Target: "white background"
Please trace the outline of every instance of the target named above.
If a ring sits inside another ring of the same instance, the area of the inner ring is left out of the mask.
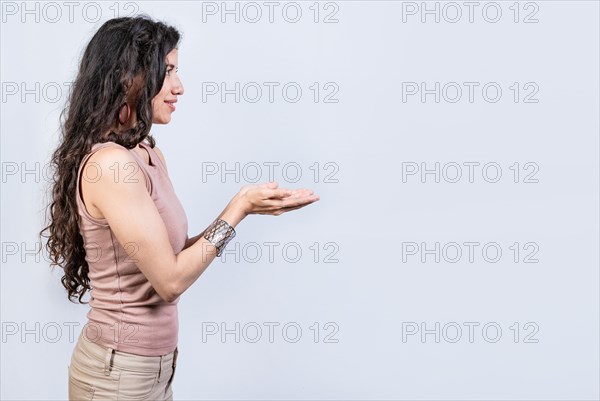
[[[279,217],[253,215],[242,221],[226,251],[180,299],[179,363],[174,383],[174,399],[599,399],[599,168],[599,6],[597,1],[479,2],[469,23],[468,7],[458,2],[463,17],[453,23],[456,8],[439,1],[439,23],[433,14],[421,14],[422,3],[378,1],[297,2],[303,14],[296,24],[285,20],[280,1],[269,23],[267,6],[258,1],[263,17],[253,24],[254,11],[239,2],[240,18],[202,13],[222,2],[159,1],[131,3],[98,2],[82,14],[86,2],[78,2],[70,22],[68,6],[58,1],[59,16],[44,3],[2,2],[1,40],[2,267],[1,272],[2,330],[1,399],[67,399],[67,364],[89,307],[68,302],[58,269],[51,273],[48,261],[33,253],[43,221],[45,181],[42,171],[58,141],[58,118],[85,44],[107,18],[141,11],[176,26],[184,36],[179,51],[179,74],[186,88],[170,124],[151,128],[166,158],[172,182],[188,216],[191,237],[205,228],[256,172],[253,162],[262,167],[259,183],[275,179],[282,187],[314,189],[321,201]],[[203,82],[258,84],[265,90],[257,102],[210,96],[203,102]],[[405,82],[425,83],[426,90],[456,82],[464,91],[455,103],[451,84],[439,99],[402,93]],[[231,170],[240,162],[240,176],[202,176],[211,162]],[[282,97],[281,86],[296,82],[304,92],[297,103]],[[432,169],[439,163],[439,183],[433,174],[402,176],[409,164]],[[486,243],[498,244],[503,253],[496,263],[485,261],[481,250]],[[488,82],[500,86],[503,95],[495,102],[484,99],[481,89]],[[206,326],[215,324],[234,331],[239,321],[239,343],[234,334],[206,336]],[[302,256],[294,263],[281,252],[286,243],[301,248]],[[337,103],[324,103],[325,83],[335,84]],[[301,166],[300,180],[293,183],[295,169],[282,176],[285,163]],[[289,323],[303,330],[297,343],[293,327],[285,338],[281,328]],[[482,174],[483,165],[501,167],[502,176],[494,184],[494,169]],[[456,253],[449,243],[457,243],[464,254],[455,264],[449,261]],[[269,103],[266,82],[278,82],[273,101]],[[315,104],[310,86],[318,81],[322,95]],[[440,243],[439,263],[420,246],[432,249]],[[464,82],[478,82],[471,103]],[[465,241],[479,244],[470,263]],[[417,255],[407,255],[407,242],[420,245]],[[253,324],[263,327],[262,338],[255,343]],[[456,163],[461,166],[462,178],[452,184]],[[276,322],[273,342],[269,342],[268,322]],[[471,183],[466,163],[477,163]],[[271,262],[267,242],[278,242]],[[476,325],[472,343],[469,339],[468,321]],[[21,83],[39,95],[22,95]],[[286,19],[295,18],[294,5],[288,5]],[[268,162],[280,163],[269,178]],[[535,263],[523,263],[532,250]],[[421,330],[415,335],[406,335],[411,326]],[[521,88],[515,103],[513,83]],[[516,263],[513,243],[521,247]],[[453,343],[458,325],[463,335]],[[323,22],[330,13],[338,22]],[[499,7],[502,13],[497,22],[492,22]],[[263,255],[253,262],[257,246]],[[24,14],[24,4],[35,12]],[[515,182],[515,161],[520,175]]]

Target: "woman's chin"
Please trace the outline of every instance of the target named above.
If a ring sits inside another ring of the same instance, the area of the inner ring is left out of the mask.
[[[153,120],[153,124],[167,124],[170,122],[171,118],[171,116],[169,115],[167,116],[161,116]]]

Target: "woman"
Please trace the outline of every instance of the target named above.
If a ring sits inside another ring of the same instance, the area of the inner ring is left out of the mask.
[[[165,158],[150,134],[152,124],[168,124],[184,88],[177,74],[179,34],[176,29],[145,16],[112,19],[103,24],[87,45],[65,111],[67,117],[62,126],[62,138],[52,157],[54,172],[49,224],[39,234],[49,231],[46,247],[52,259],[52,266],[61,266],[64,270],[62,281],[70,300],[77,296],[79,303],[87,291],[92,290],[87,322],[74,349],[69,367],[69,399],[170,400],[173,394],[171,386],[176,369],[178,329],[177,305],[180,295],[192,285],[234,236],[237,224],[249,214],[278,215],[307,205],[319,199],[311,190],[282,190],[275,182],[243,186],[216,219],[201,233],[191,238],[187,234],[187,217],[169,179]]]

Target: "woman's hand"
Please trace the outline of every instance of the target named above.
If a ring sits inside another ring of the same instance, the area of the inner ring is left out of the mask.
[[[240,202],[242,209],[246,215],[253,214],[264,214],[277,216],[289,211],[301,208],[320,199],[312,190],[306,188],[291,190],[282,188],[278,188],[278,182],[270,182],[263,184],[252,184],[243,186],[234,199]]]

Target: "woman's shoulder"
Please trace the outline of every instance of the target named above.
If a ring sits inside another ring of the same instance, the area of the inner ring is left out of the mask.
[[[102,162],[106,162],[110,163],[116,159],[126,159],[133,158],[129,151],[125,147],[114,142],[104,142],[93,144],[91,150],[88,154],[89,156],[88,160],[93,161],[97,163]]]
[[[97,205],[100,203],[104,204],[104,199],[109,199],[116,190],[130,189],[132,184],[145,186],[147,192],[151,194],[152,188],[150,178],[144,169],[136,168],[132,169],[131,166],[139,163],[133,155],[127,148],[115,143],[105,145],[93,145],[91,154],[82,167],[79,180],[80,189],[83,202],[88,206],[89,214],[96,219],[104,219],[104,215]],[[129,184],[123,187],[124,183]]]

